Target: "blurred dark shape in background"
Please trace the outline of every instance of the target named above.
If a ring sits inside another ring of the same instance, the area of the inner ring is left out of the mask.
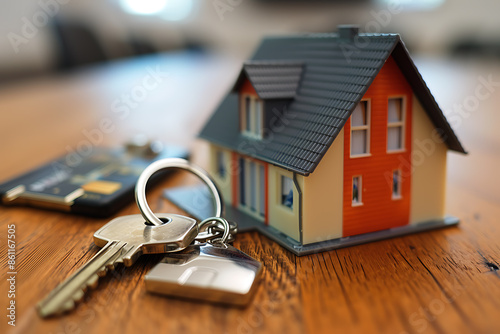
[[[187,49],[208,50],[232,55],[242,60],[249,57],[263,36],[292,34],[306,32],[335,32],[338,24],[358,24],[361,32],[399,32],[412,53],[439,55],[466,55],[472,57],[500,57],[500,21],[497,16],[500,9],[500,2],[487,0],[360,0],[162,0],[25,0],[17,2],[1,2],[0,7],[0,34],[4,36],[0,41],[0,83],[7,84],[16,79],[44,75],[63,70],[70,70],[107,61],[153,53]]]
[[[452,42],[449,51],[451,55],[464,58],[478,58],[500,60],[500,39],[492,40],[484,40],[475,36],[468,37],[464,37]]]
[[[98,38],[98,34],[86,23],[65,22],[56,18],[53,23],[54,34],[57,44],[58,51],[56,69],[59,70],[68,70],[113,59],[123,58],[149,54],[159,52],[156,48],[145,39],[130,35],[126,41],[110,40],[106,41],[108,44],[113,42],[115,52],[112,58],[108,57]],[[121,53],[116,51],[121,49]]]
[[[64,22],[56,19],[53,24],[54,32],[56,39],[59,52],[57,64],[57,69],[69,69],[84,65],[105,61],[107,58],[103,49],[100,44],[96,35],[89,26],[83,23],[78,23]]]

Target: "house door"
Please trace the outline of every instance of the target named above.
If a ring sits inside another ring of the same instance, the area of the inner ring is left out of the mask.
[[[266,214],[266,197],[265,166],[261,163],[253,159],[239,158],[240,173],[239,178],[239,208],[253,217],[261,221],[264,221]]]

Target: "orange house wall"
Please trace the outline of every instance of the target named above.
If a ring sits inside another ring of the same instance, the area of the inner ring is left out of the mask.
[[[370,150],[371,156],[354,158],[350,158],[350,151],[351,119],[348,120],[344,128],[344,159],[343,204],[343,237],[371,232],[409,224],[411,177],[401,166],[403,161],[411,162],[411,148],[412,92],[411,88],[391,56],[382,68],[363,98],[370,100],[371,110],[370,135]],[[404,96],[406,109],[405,120],[405,151],[400,153],[387,153],[387,119],[388,97]],[[352,207],[352,177],[362,175],[362,205]],[[401,189],[402,199],[392,200],[392,171],[401,168],[402,176]]]
[[[258,95],[255,89],[251,83],[246,77],[244,81],[241,85],[239,92],[241,97],[241,94],[248,94],[257,96]]]

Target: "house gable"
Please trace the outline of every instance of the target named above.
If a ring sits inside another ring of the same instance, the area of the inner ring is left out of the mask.
[[[393,58],[389,57],[381,70],[361,100],[369,102],[369,153],[362,155],[352,155],[351,148],[353,144],[352,117],[349,118],[344,127],[344,155],[343,162],[344,166],[343,189],[343,237],[406,225],[409,220],[411,185],[411,172],[401,163],[411,164],[412,154],[412,119],[413,93],[412,89]],[[401,116],[404,122],[401,127],[402,143],[401,149],[391,150],[388,146],[388,135],[389,127],[388,114],[389,102],[391,98],[401,99]],[[396,170],[402,174],[399,181],[400,193],[396,198],[393,194],[393,174]],[[356,176],[359,181],[358,190],[359,200],[355,203],[353,199],[353,183]]]

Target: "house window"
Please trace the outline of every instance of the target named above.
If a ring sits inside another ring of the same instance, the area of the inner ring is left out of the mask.
[[[404,129],[405,111],[404,109],[403,98],[390,98],[388,101],[388,118],[387,151],[400,151],[404,149]]]
[[[352,180],[352,205],[354,206],[363,204],[362,203],[362,177],[360,176],[354,176]]]
[[[226,175],[226,168],[224,152],[218,150],[216,153],[216,157],[217,171],[218,175],[222,178],[224,178]]]
[[[243,97],[241,116],[242,121],[241,128],[243,134],[249,137],[260,139],[262,138],[263,130],[263,102],[256,96],[251,95],[247,95]]]
[[[293,182],[291,178],[282,175],[281,178],[281,204],[286,207],[290,209],[293,209]]]
[[[258,200],[257,195],[257,167],[255,163],[254,162],[250,162],[249,164],[250,168],[250,208],[252,211],[256,211],[257,204]]]
[[[265,185],[265,166],[254,160],[243,158],[239,158],[240,169],[239,186],[240,200],[239,202],[241,207],[261,218],[265,217],[265,196],[266,192]]]
[[[245,132],[251,133],[251,110],[252,102],[250,96],[246,96],[245,99],[244,114],[245,118],[245,128],[244,126]]]
[[[370,136],[370,114],[369,105],[368,101],[361,101],[356,107],[351,117],[351,156],[361,156],[366,155],[370,153],[370,144],[369,140]]]
[[[259,195],[260,203],[259,202],[260,210],[260,214],[263,218],[265,215],[265,190],[266,192],[265,185],[265,169],[263,165],[259,165],[259,169],[260,197]]]
[[[392,199],[399,199],[402,197],[401,192],[401,171],[399,170],[395,170],[393,171],[392,186]]]
[[[239,160],[240,169],[240,173],[239,177],[240,181],[240,188],[239,186],[240,192],[240,203],[242,206],[246,206],[246,191],[245,187],[247,182],[246,181],[246,168],[245,159],[241,158]]]
[[[256,98],[254,100],[255,111],[255,115],[254,120],[255,124],[253,128],[254,132],[255,135],[260,138],[262,137],[262,127],[263,129],[262,122],[262,102],[260,99]]]

